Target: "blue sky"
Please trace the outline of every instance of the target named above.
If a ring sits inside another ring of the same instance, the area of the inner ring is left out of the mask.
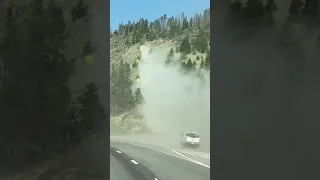
[[[137,22],[141,17],[146,18],[150,21],[149,22],[154,20],[165,14],[169,17],[173,16],[176,17],[179,13],[184,12],[187,17],[191,17],[197,12],[202,12],[206,9],[210,7],[210,0],[111,0],[110,5],[110,26],[113,30],[117,29],[119,22],[127,23],[129,20]]]

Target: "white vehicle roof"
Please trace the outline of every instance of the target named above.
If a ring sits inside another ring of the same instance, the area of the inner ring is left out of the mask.
[[[199,133],[189,131],[184,133],[192,133],[197,134]]]
[[[199,136],[199,134],[195,132],[185,132],[185,134],[183,135],[190,134],[194,134],[198,136]]]

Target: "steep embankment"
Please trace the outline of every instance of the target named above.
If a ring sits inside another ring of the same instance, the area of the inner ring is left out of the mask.
[[[202,143],[200,151],[208,153],[210,150],[210,83],[200,87],[200,82],[195,73],[190,73],[183,76],[180,72],[180,62],[167,68],[165,65],[166,56],[171,48],[176,49],[177,45],[173,42],[168,41],[163,43],[149,42],[144,45],[140,46],[140,55],[142,59],[137,69],[133,69],[131,77],[134,78],[139,73],[141,81],[135,84],[133,88],[141,88],[146,102],[138,108],[139,113],[144,117],[141,122],[146,123],[153,133],[153,135],[137,135],[124,136],[123,138],[129,141],[151,144],[176,149],[181,149],[180,142],[180,138],[179,133],[187,131],[195,131],[201,134]],[[123,56],[125,56],[136,53],[138,44],[127,49]],[[133,119],[128,118],[122,122],[122,127],[127,123],[134,127],[132,123],[138,121]],[[196,56],[202,54],[189,54],[188,57],[197,63]],[[180,53],[174,52],[175,61],[179,62]],[[208,72],[206,72],[206,80],[209,80]],[[131,58],[134,63],[136,55]],[[151,51],[148,55],[149,47]],[[122,121],[118,119],[118,124]]]

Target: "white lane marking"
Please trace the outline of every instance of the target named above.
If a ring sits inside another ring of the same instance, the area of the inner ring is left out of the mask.
[[[154,180],[159,180],[156,178],[154,178]]]
[[[185,158],[193,160],[193,159],[182,154],[172,149],[171,150],[171,151],[179,155],[180,156],[184,157]]]
[[[132,163],[137,164],[139,163],[134,160],[131,160]]]
[[[116,152],[120,154],[123,153],[117,150]]]
[[[201,162],[188,158],[182,157],[184,156],[179,156],[172,154],[162,151],[155,149],[145,146],[139,144],[131,143],[123,141],[113,140],[113,141],[125,143],[131,144],[137,146],[138,146],[151,150],[164,154],[175,157],[181,159],[191,162],[193,162],[194,163],[205,167],[210,168],[210,166]]]
[[[172,151],[180,156],[185,158],[191,161],[192,161],[197,164],[210,168],[210,166],[208,165],[193,159],[186,156],[176,151],[171,149],[171,151]]]
[[[181,156],[188,159],[195,161],[197,161],[193,159],[182,154],[172,149],[170,150],[172,151],[180,156]]]

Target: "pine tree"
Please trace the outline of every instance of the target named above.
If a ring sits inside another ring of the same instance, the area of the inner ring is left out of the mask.
[[[172,48],[171,48],[167,56],[168,57],[173,58],[174,56],[174,52]]]
[[[181,54],[180,59],[180,61],[184,61],[188,59],[186,58],[188,58],[186,54],[182,53],[184,54]]]
[[[132,100],[133,100],[133,95],[131,87],[132,87],[133,83],[130,78],[131,71],[130,66],[129,64],[125,63],[121,60],[120,63],[119,69],[118,80],[116,83],[117,91],[115,92],[120,110],[123,111],[129,110],[133,107],[134,103]]]
[[[196,38],[194,42],[194,46],[197,51],[203,53],[205,53],[206,49],[208,45],[208,42],[204,32],[202,29],[200,29]]]
[[[179,53],[180,51],[179,47],[176,47],[176,53]]]
[[[210,50],[207,50],[206,53],[206,57],[204,62],[206,62],[204,64],[206,69],[209,70],[210,68]]]
[[[140,88],[137,88],[134,94],[135,99],[134,97],[135,105],[140,105],[144,103],[145,101],[145,100],[143,96]]]
[[[181,61],[180,68],[180,70],[178,70],[182,73],[185,73],[187,69],[186,64],[184,61]]]
[[[205,68],[205,64],[204,60],[201,60],[200,66],[199,69],[204,69]]]
[[[180,48],[179,49],[182,54],[190,54],[191,52],[191,45],[189,39],[189,38],[187,35],[182,41],[180,45]]]
[[[196,71],[197,70],[196,65],[197,65],[196,61],[193,61],[192,65],[192,69]]]
[[[190,18],[188,25],[190,29],[191,28],[192,30],[193,26],[193,18]]]
[[[186,17],[183,18],[182,26],[182,30],[184,30],[188,28],[189,23]]]
[[[193,64],[191,59],[189,58],[186,64],[186,68],[189,72],[193,67]]]
[[[165,65],[168,65],[172,63],[174,57],[174,53],[172,47],[167,55],[167,58],[165,62]]]

